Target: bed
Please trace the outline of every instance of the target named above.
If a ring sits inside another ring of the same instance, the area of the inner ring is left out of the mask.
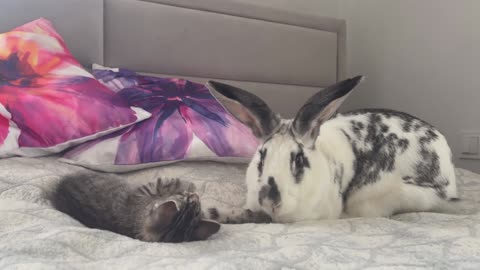
[[[479,213],[480,175],[457,167],[456,171],[464,212],[461,216],[432,213],[414,213],[398,215],[391,218],[361,218],[290,224],[262,224],[223,225],[221,231],[206,241],[177,244],[145,243],[109,232],[86,228],[70,217],[52,208],[48,197],[62,176],[85,168],[60,162],[56,155],[38,158],[15,157],[0,160],[0,269],[420,269],[478,269],[480,265]],[[315,91],[345,77],[345,56],[346,30],[344,21],[336,18],[316,17],[247,4],[233,0],[154,0],[146,1],[124,0],[17,0],[0,2],[0,32],[40,17],[49,18],[65,38],[74,55],[87,67],[94,63],[110,66],[124,67],[148,74],[179,76],[202,83],[211,78],[247,88],[268,101],[272,108],[290,118],[305,100]],[[243,181],[246,164],[194,161],[176,163],[121,174],[134,184],[141,184],[158,177],[178,177],[195,183],[205,204],[215,204],[227,207],[241,207],[244,201],[245,188]]]

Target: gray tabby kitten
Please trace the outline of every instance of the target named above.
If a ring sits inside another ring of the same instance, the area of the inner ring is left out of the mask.
[[[195,186],[191,183],[174,179],[160,179],[139,187],[133,187],[124,179],[114,175],[89,172],[69,175],[64,178],[57,187],[53,195],[52,200],[54,207],[78,220],[87,227],[107,230],[144,241],[151,242],[179,242],[205,240],[220,230],[220,223],[267,223],[271,221],[271,217],[263,212],[253,212],[249,210],[234,210],[220,211],[216,208],[210,208],[204,213],[201,208],[199,197],[195,192]]]
[[[194,184],[182,182],[177,179],[158,180],[156,183],[152,183],[136,188],[128,184],[125,179],[113,175],[92,173],[82,173],[68,176],[61,181],[53,195],[53,203],[56,208],[78,220],[87,227],[107,230],[144,241],[153,242],[178,242],[204,240],[219,231],[220,223],[204,219],[201,210],[201,206],[198,195],[194,193],[195,189]]]

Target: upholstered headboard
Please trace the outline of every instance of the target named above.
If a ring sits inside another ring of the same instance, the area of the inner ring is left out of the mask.
[[[333,18],[317,17],[243,3],[239,0],[152,0],[148,1],[132,0],[2,0],[0,4],[0,33],[40,17],[49,19],[64,38],[74,55],[88,68],[93,62],[112,67],[123,67],[145,73],[180,76],[202,82],[210,78],[226,81],[252,91],[265,98],[272,107],[286,116],[292,116],[305,100],[315,91],[342,78],[345,72],[345,21]]]

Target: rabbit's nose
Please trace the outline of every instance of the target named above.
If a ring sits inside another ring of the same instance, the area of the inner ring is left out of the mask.
[[[274,177],[269,177],[268,179],[268,183],[265,185],[263,185],[259,192],[258,200],[260,205],[264,205],[263,204],[266,198],[268,200],[272,206],[280,204],[281,200],[281,195],[277,185]]]
[[[267,198],[268,194],[270,191],[271,187],[269,185],[265,185],[260,189],[258,198],[260,206],[261,205],[262,205],[264,200]]]

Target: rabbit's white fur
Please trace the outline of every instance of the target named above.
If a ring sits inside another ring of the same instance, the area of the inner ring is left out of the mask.
[[[251,93],[225,84],[210,82],[209,87],[216,98],[241,121],[251,127],[253,132],[263,141],[251,161],[246,173],[247,197],[245,208],[270,214],[275,222],[289,222],[346,217],[383,217],[405,212],[442,211],[452,210],[452,201],[457,199],[456,181],[451,151],[444,136],[430,124],[405,113],[382,109],[360,110],[334,116],[335,112],[354,87],[362,80],[361,75],[338,83],[312,96],[300,110],[294,120],[284,120],[275,115],[261,99]]]
[[[402,131],[400,120],[395,118],[383,119],[383,123],[389,126],[392,133],[401,134],[412,143],[405,152],[396,156],[396,165],[394,170],[390,172],[384,172],[379,180],[352,193],[344,203],[341,194],[345,192],[354,175],[354,162],[356,158],[353,152],[351,143],[342,131],[349,130],[352,120],[365,123],[369,120],[365,115],[340,115],[326,122],[320,127],[320,131],[313,150],[309,148],[304,148],[305,156],[309,158],[310,165],[301,182],[297,184],[292,178],[290,170],[290,153],[297,151],[298,145],[291,133],[278,133],[258,149],[267,149],[267,155],[263,169],[262,177],[259,178],[258,167],[260,156],[258,152],[253,158],[247,170],[246,178],[247,190],[247,201],[245,207],[254,210],[262,210],[272,215],[273,220],[281,223],[317,219],[333,219],[341,217],[372,217],[389,216],[393,214],[404,212],[441,211],[446,200],[438,196],[434,189],[422,187],[404,183],[402,177],[416,174],[415,167],[421,158],[418,142],[417,133],[406,133]],[[443,135],[435,131],[439,137],[431,146],[439,156],[440,175],[438,177],[450,181],[446,188],[446,198],[457,198],[454,167],[451,162],[451,151]],[[261,187],[267,183],[269,177],[274,177],[281,195],[281,206],[273,210],[272,205],[265,204],[260,205],[258,198]],[[343,176],[339,184],[334,182],[335,171],[339,166],[343,166]],[[291,121],[283,121],[283,126],[291,125]],[[360,144],[360,147],[368,148],[370,146]]]

